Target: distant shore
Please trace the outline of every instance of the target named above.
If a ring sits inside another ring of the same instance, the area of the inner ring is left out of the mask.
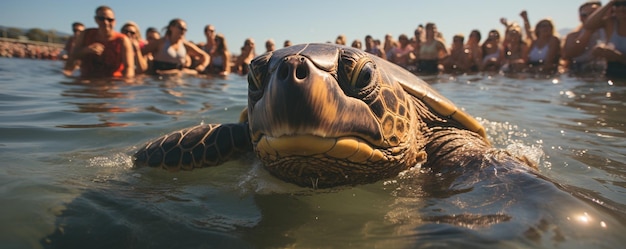
[[[0,37],[0,41],[6,42],[17,43],[28,44],[32,45],[49,46],[61,48],[65,47],[64,46],[64,44],[58,43],[46,42],[42,42],[34,41],[23,39],[18,39],[10,38]]]
[[[43,42],[34,41],[23,39],[6,38],[0,37],[0,57],[15,58],[22,58],[41,59],[54,60],[58,60],[65,45],[64,44]]]

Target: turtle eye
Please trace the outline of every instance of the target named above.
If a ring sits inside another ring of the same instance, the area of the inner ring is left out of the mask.
[[[262,97],[263,93],[262,83],[257,74],[256,75],[252,69],[248,73],[248,95],[250,100],[257,101]]]
[[[255,58],[251,61],[249,65],[248,76],[249,90],[254,91],[263,90],[263,83],[268,70],[268,62],[271,57],[272,53],[266,53]]]
[[[375,64],[370,60],[361,61],[357,66],[356,66],[350,81],[351,86],[357,89],[361,89],[367,87],[372,81],[375,77],[376,69]]]
[[[247,78],[249,85],[249,90],[255,91],[259,91],[257,90],[261,89],[261,85],[258,79],[254,76],[254,72],[252,70],[248,72],[248,80]]]

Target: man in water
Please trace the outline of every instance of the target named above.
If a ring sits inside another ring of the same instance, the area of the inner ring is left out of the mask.
[[[69,57],[64,68],[64,74],[69,77],[72,73],[76,60],[80,60],[81,77],[87,78],[110,77],[133,77],[135,71],[133,46],[128,38],[122,34],[114,31],[115,21],[115,17],[112,9],[107,6],[100,6],[96,10],[95,20],[99,28],[92,28],[84,30],[76,39],[75,47]]]
[[[595,46],[599,44],[597,43],[606,39],[603,29],[598,29],[594,31],[584,29],[583,26],[589,16],[603,5],[599,1],[590,1],[582,4],[579,8],[579,17],[582,25],[576,30],[570,33],[566,36],[562,51],[563,51],[563,59],[565,59],[571,72],[576,73],[592,72],[596,69],[594,65],[594,59],[592,55],[592,51]]]

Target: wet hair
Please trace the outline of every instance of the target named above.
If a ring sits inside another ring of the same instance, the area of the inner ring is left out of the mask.
[[[75,22],[71,24],[72,28],[74,28],[78,26],[83,26],[84,28],[84,24],[80,22]]]
[[[346,37],[344,35],[341,35],[337,36],[337,37],[335,41],[336,44],[345,45],[346,45]]]
[[[507,26],[505,33],[505,39],[510,39],[510,36],[513,31],[519,35],[519,39],[514,41],[515,42],[522,43],[526,43],[526,41],[523,36],[521,27],[518,23],[514,22]]]
[[[360,49],[362,48],[362,44],[360,40],[354,40],[351,45],[351,47]]]
[[[426,23],[425,28],[425,35],[427,40],[428,38],[428,32],[426,32],[430,29],[432,32],[433,30],[433,37],[437,39],[438,33],[436,30],[436,24],[431,22],[428,23]]]
[[[539,35],[539,33],[538,28],[541,23],[548,23],[552,30],[552,35],[556,35],[555,31],[555,27],[553,22],[552,21],[552,20],[545,18],[547,19],[542,19],[535,25],[535,29],[534,32],[536,37],[540,36]]]
[[[216,34],[215,39],[217,45],[216,50],[217,51],[223,52],[228,50],[225,38],[223,34]],[[219,40],[222,42],[217,42]]]
[[[176,19],[172,19],[164,29],[166,30],[166,32],[165,36],[170,36],[171,34],[171,30],[170,32],[169,28],[175,26],[175,25],[179,25],[183,20],[179,18],[174,18]]]
[[[207,24],[204,28],[204,33],[206,33],[209,29],[209,27],[214,26],[210,24],[208,26]]]
[[[130,21],[128,22],[127,22],[122,26],[120,30],[124,30],[125,28],[130,26],[134,27],[137,31],[136,34],[139,40],[143,39],[142,38],[139,26],[134,22]]]
[[[158,30],[157,29],[153,27],[150,27],[146,29],[146,34],[154,32],[157,32],[158,34]]]
[[[252,46],[252,45],[254,42],[255,41],[251,38],[247,38],[246,40],[245,38],[244,45],[244,46],[249,45],[247,46]]]
[[[491,29],[488,33],[490,37],[492,33],[495,34],[497,34],[498,38],[500,38],[500,32],[498,30],[494,29],[492,29],[492,31]]]
[[[480,42],[481,38],[482,39],[480,31],[477,29],[472,30],[470,33],[470,37],[472,34],[476,34],[477,38],[477,42]]]

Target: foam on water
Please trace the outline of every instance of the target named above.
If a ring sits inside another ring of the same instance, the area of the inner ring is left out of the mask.
[[[515,156],[519,157],[524,156],[536,165],[540,165],[544,162],[545,154],[543,150],[543,140],[537,140],[533,141],[529,140],[529,131],[528,131],[508,122],[494,122],[481,118],[476,118],[485,128],[489,139],[496,148],[503,148],[510,152]]]

